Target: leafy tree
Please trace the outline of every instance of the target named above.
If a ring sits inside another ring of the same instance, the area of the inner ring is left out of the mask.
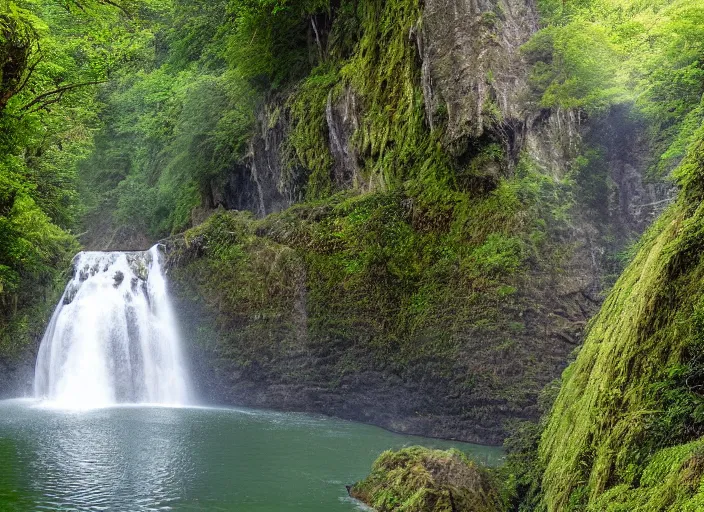
[[[0,22],[0,353],[13,340],[29,333],[18,331],[19,326],[27,326],[26,310],[41,302],[45,290],[52,288],[58,270],[66,268],[69,259],[79,247],[71,231],[75,227],[79,208],[77,189],[77,163],[90,152],[94,132],[98,127],[96,94],[97,86],[107,80],[112,68],[129,59],[138,49],[132,45],[132,37],[139,39],[142,30],[130,20],[125,10],[101,1],[88,1],[84,3],[43,0],[5,1],[1,3]]]

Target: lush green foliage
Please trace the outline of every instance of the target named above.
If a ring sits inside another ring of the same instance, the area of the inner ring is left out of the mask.
[[[186,227],[190,222],[191,210],[205,201],[210,192],[210,179],[228,167],[244,150],[253,119],[252,91],[235,70],[227,70],[221,49],[225,46],[222,23],[227,13],[227,2],[176,2],[157,12],[151,11],[145,15],[149,29],[140,45],[141,52],[129,64],[116,70],[109,85],[102,90],[100,99],[105,105],[100,114],[101,130],[96,137],[96,148],[81,167],[83,193],[87,207],[87,229],[110,231],[112,224],[127,225],[134,231],[153,237]]]
[[[179,0],[165,6],[164,11],[148,16],[151,38],[143,42],[142,53],[132,63],[117,70],[101,97],[106,106],[101,115],[102,129],[96,140],[96,150],[82,166],[82,179],[89,208],[85,226],[92,231],[106,230],[113,232],[128,229],[144,238],[157,238],[191,226],[191,211],[198,206],[215,207],[211,189],[245,157],[254,128],[256,108],[266,96],[290,87],[326,58],[320,38],[329,32],[329,6],[320,0],[307,2],[226,0],[189,2]],[[327,154],[326,148],[314,147],[315,155],[301,143],[293,152],[311,169]],[[298,126],[315,130],[321,123],[311,124],[302,118]],[[307,115],[308,104],[300,115]]]
[[[156,236],[183,228],[190,223],[191,211],[210,195],[210,179],[225,170],[244,149],[253,117],[253,110],[247,86],[238,87],[237,75],[230,73],[216,75],[194,70],[185,70],[175,74],[169,73],[163,67],[151,72],[129,72],[115,80],[105,91],[108,105],[101,115],[106,126],[96,138],[96,151],[82,165],[85,195],[98,220],[112,212],[117,222],[149,235]]]
[[[683,188],[678,201],[647,235],[637,256],[619,280],[590,329],[589,335],[576,361],[563,375],[563,385],[544,432],[540,445],[540,459],[545,466],[543,502],[549,511],[585,510],[697,510],[702,504],[701,485],[704,474],[699,444],[684,444],[698,441],[704,433],[704,399],[701,394],[702,308],[704,301],[702,251],[704,247],[702,207],[704,184],[704,128],[700,129],[687,157],[676,173]]]
[[[125,12],[115,7],[86,2],[79,10],[76,4],[45,1],[9,2],[5,1],[0,12],[0,306],[0,345],[6,353],[11,345],[19,346],[28,334],[37,335],[42,329],[27,327],[46,318],[36,307],[46,300],[54,301],[53,295],[45,296],[45,291],[53,286],[58,269],[65,269],[78,246],[70,231],[75,226],[78,206],[76,170],[78,161],[91,149],[93,131],[97,128],[96,117],[95,86],[106,79],[112,67],[130,58],[135,50],[130,43],[138,34],[138,28],[128,21]]]
[[[635,104],[636,113],[650,124],[653,154],[656,158],[654,169],[667,174],[678,163],[703,117],[701,102],[704,91],[704,7],[697,0],[586,0],[575,2],[564,2],[556,0],[543,0],[539,2],[545,26],[523,49],[532,67],[530,82],[533,99],[543,107],[578,108],[591,115],[599,114],[615,104]]]

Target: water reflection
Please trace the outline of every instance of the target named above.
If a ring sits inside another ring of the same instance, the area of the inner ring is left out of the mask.
[[[315,416],[254,411],[127,407],[78,412],[67,412],[30,406],[26,403],[0,401],[0,510],[113,510],[130,511],[175,510],[225,510],[253,512],[297,511],[326,512],[359,510],[359,505],[346,497],[344,486],[364,476],[380,450],[418,443],[419,439],[396,435],[377,428]],[[496,461],[501,451],[462,444],[463,449]],[[426,440],[426,444],[444,448],[454,443]]]
[[[80,508],[99,510],[135,510],[164,508],[182,499],[179,491],[184,479],[189,480],[195,468],[186,447],[191,436],[189,425],[183,423],[184,417],[169,409],[137,409],[122,421],[114,421],[114,411],[103,410],[80,413],[62,414],[56,411],[39,415],[34,418],[39,424],[31,427],[31,432],[14,431],[18,437],[37,443],[23,453],[31,457],[20,457],[19,465],[26,464],[31,493],[38,497],[37,507],[56,508],[68,504]]]

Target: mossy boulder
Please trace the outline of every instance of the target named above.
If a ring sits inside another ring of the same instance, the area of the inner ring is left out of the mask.
[[[488,471],[467,458],[462,452],[454,449],[446,451],[434,450],[416,446],[403,449],[397,452],[385,451],[374,463],[371,474],[364,480],[352,486],[349,490],[351,496],[371,506],[380,512],[394,511],[413,512],[497,512],[503,509],[499,493]]]

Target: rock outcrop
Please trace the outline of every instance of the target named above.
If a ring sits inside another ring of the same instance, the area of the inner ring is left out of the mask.
[[[374,463],[371,474],[364,480],[349,488],[349,495],[371,506],[379,512],[405,511],[412,512],[499,512],[503,509],[498,489],[486,470],[466,458],[464,454],[456,450],[443,451],[426,449],[421,447],[409,447],[396,452],[386,451]]]

